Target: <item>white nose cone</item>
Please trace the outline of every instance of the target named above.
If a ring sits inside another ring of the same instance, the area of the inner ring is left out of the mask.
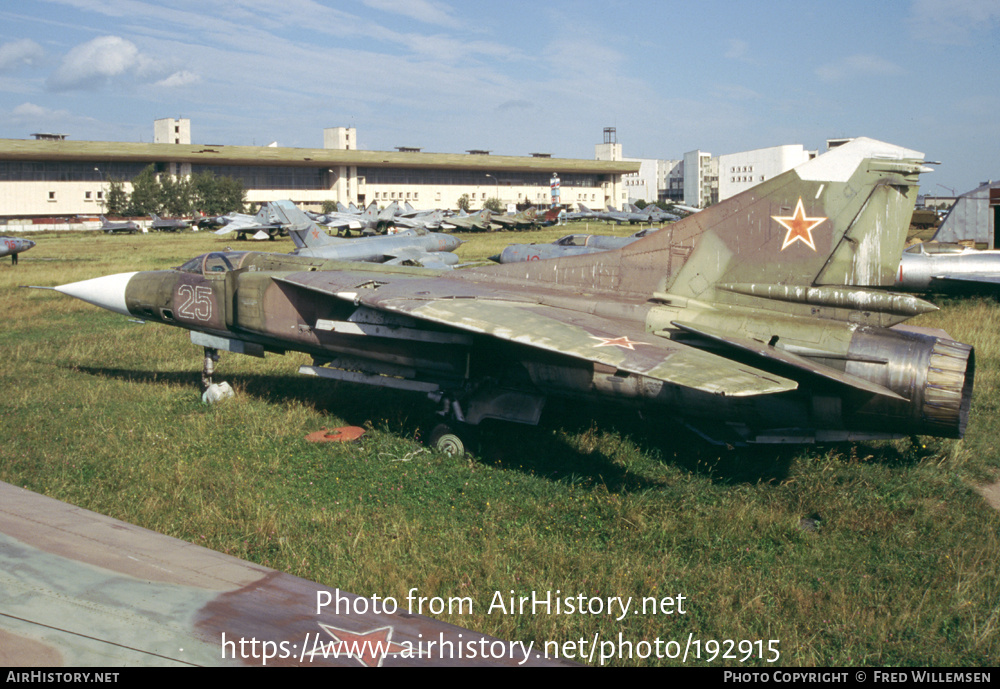
[[[126,288],[130,279],[136,272],[110,275],[54,287],[56,291],[79,299],[108,310],[128,316],[131,315],[126,306],[125,297]]]

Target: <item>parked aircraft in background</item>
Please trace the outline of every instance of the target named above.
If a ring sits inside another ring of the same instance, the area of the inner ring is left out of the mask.
[[[579,234],[568,235],[548,244],[512,244],[504,248],[500,254],[489,257],[492,261],[503,264],[539,260],[606,251],[621,248],[647,235],[651,230],[643,230],[627,237]]]
[[[861,137],[623,248],[581,256],[447,272],[379,265],[353,266],[300,256],[219,251],[197,257],[175,270],[117,274],[60,286],[53,289],[130,317],[161,322],[191,330],[193,343],[204,347],[206,364],[217,359],[219,349],[254,354],[292,350],[311,353],[315,363],[299,368],[303,374],[425,393],[437,404],[440,423],[431,434],[432,445],[445,452],[461,453],[471,429],[485,419],[537,424],[546,398],[595,399],[645,408],[652,419],[672,418],[717,443],[851,441],[922,435],[962,437],[967,423],[974,372],[972,348],[940,332],[898,325],[909,318],[937,308],[916,296],[882,292],[893,283],[924,164],[922,153]]]
[[[151,214],[151,229],[161,231],[174,232],[182,230],[190,226],[190,222],[177,218],[161,218],[155,214]]]
[[[15,237],[0,237],[0,257],[10,255],[12,259],[12,265],[17,265],[19,254],[32,248],[37,244],[33,241],[25,238]]]
[[[537,212],[533,209],[527,209],[514,215],[494,214],[490,215],[490,223],[500,226],[500,228],[510,230],[523,230],[532,228],[537,225],[536,216]]]
[[[491,230],[492,214],[489,209],[483,209],[476,213],[471,215],[463,211],[458,215],[450,216],[444,219],[443,224],[451,227],[468,231],[487,231]]]
[[[646,218],[644,222],[654,223],[673,222],[679,220],[681,216],[666,212],[654,204],[648,204],[645,208],[641,209],[632,204],[628,204],[629,213]]]
[[[956,244],[918,243],[903,252],[893,288],[909,292],[974,293],[1000,293],[1000,250],[977,250]]]
[[[221,217],[226,219],[225,224],[214,233],[220,236],[236,232],[238,240],[246,240],[248,235],[255,239],[273,239],[286,233],[281,218],[276,216],[271,209],[271,204],[265,203],[255,216],[241,213],[231,213]]]
[[[133,221],[113,222],[108,221],[104,215],[99,216],[103,225],[99,229],[108,234],[117,234],[122,233],[135,234],[141,231],[140,226]]]
[[[597,212],[590,209],[582,203],[578,203],[579,210],[575,212],[567,212],[565,216],[567,220],[584,220],[597,219]]]
[[[420,213],[410,216],[399,215],[394,218],[394,224],[395,228],[432,230],[440,229],[446,218],[444,211],[440,210],[435,210]]]
[[[280,206],[285,218],[290,219],[289,233],[297,248],[293,255],[338,260],[383,263],[394,265],[418,265],[423,267],[446,269],[458,264],[458,256],[451,252],[463,243],[454,236],[417,230],[408,230],[390,235],[344,239],[332,238],[290,201],[273,202]]]

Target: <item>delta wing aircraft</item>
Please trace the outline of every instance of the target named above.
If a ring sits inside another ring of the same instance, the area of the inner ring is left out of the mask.
[[[10,255],[12,259],[12,265],[17,265],[19,253],[26,251],[34,247],[36,243],[28,239],[16,237],[0,237],[0,257]]]
[[[446,272],[415,268],[340,263],[276,254],[217,252],[200,256],[173,270],[119,274],[56,287],[59,291],[130,317],[158,321],[191,330],[193,343],[205,347],[207,371],[220,349],[253,354],[298,350],[315,357],[300,373],[426,393],[438,406],[441,422],[430,436],[438,450],[464,452],[464,433],[486,418],[536,424],[547,398],[601,399],[643,407],[648,417],[678,420],[712,441],[727,443],[848,441],[918,434],[960,438],[965,430],[973,387],[974,350],[943,333],[899,326],[904,320],[937,308],[916,296],[890,293],[878,288],[892,286],[923,167],[923,154],[862,137],[618,250],[580,256]]]

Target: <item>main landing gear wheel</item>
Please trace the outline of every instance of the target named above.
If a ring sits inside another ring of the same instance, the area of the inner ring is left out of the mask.
[[[459,429],[455,426],[445,423],[439,423],[433,429],[430,435],[428,444],[432,449],[452,457],[463,457],[467,452],[467,444],[470,434],[466,428]]]

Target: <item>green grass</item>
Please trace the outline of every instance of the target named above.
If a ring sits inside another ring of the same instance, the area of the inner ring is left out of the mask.
[[[17,289],[20,284],[52,285],[117,272],[175,266],[200,252],[227,247],[288,251],[290,241],[248,244],[203,233],[141,236],[43,235],[16,268],[0,264],[0,303],[3,309],[0,416],[0,479],[121,519],[359,595],[404,598],[412,587],[422,596],[472,597],[473,615],[440,615],[441,619],[509,639],[564,642],[581,639],[670,640],[779,640],[780,665],[996,665],[1000,659],[999,517],[972,489],[998,476],[1000,307],[991,300],[955,300],[913,323],[945,329],[978,349],[976,389],[967,437],[961,441],[926,439],[800,449],[779,448],[736,453],[708,449],[660,417],[640,418],[620,410],[551,404],[539,429],[491,425],[474,457],[454,460],[427,450],[418,441],[428,430],[421,398],[297,376],[300,355],[260,359],[224,354],[218,377],[234,384],[236,398],[209,408],[198,401],[201,353],[180,329],[139,324],[52,292]],[[561,596],[685,597],[685,615],[631,614],[620,622],[605,615],[486,614],[496,592],[508,596],[558,590]],[[482,258],[510,241],[549,241],[574,229],[464,236],[467,258]],[[367,434],[355,445],[313,445],[303,439],[311,431],[348,424],[366,426]],[[673,664],[680,661],[633,660],[615,664]]]

